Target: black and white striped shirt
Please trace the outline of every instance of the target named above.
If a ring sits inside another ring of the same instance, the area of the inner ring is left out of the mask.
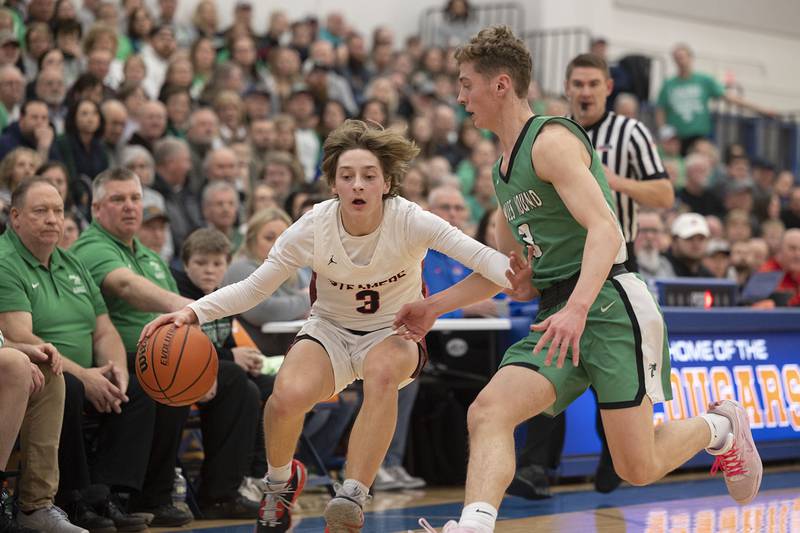
[[[602,162],[618,175],[631,179],[639,180],[664,179],[668,178],[651,134],[645,125],[637,120],[625,117],[609,111],[597,123],[585,128]],[[618,220],[622,227],[626,242],[631,242],[636,238],[638,205],[629,196],[612,191],[616,198]]]

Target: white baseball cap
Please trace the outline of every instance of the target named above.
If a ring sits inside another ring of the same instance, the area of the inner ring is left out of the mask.
[[[703,216],[697,213],[685,213],[678,216],[673,222],[671,230],[673,235],[683,239],[688,239],[696,235],[702,235],[706,237],[710,237],[710,230],[707,222]]]

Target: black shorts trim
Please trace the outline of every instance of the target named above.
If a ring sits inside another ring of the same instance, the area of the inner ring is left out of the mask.
[[[616,409],[620,409],[633,407],[637,407],[641,404],[643,400],[643,396],[637,400],[617,402],[612,402],[604,403],[598,402],[597,404],[600,409],[612,410]]]
[[[424,338],[417,344],[418,350],[418,362],[417,366],[410,377],[412,379],[416,379],[420,374],[427,363],[429,358],[426,344]]]
[[[634,407],[640,405],[644,396],[646,391],[644,373],[644,367],[641,329],[629,298],[619,280],[612,278],[610,280],[622,299],[624,305],[631,322],[634,336],[636,364],[637,366],[637,376],[639,385],[636,396],[633,400],[620,402],[598,403],[601,408],[615,409],[629,407]]]
[[[502,366],[517,366],[529,369],[534,371],[537,372],[539,371],[540,367],[536,365],[531,363],[517,362],[512,362]]]
[[[364,336],[375,332],[376,331],[380,331],[380,328],[379,330],[371,331],[365,331],[355,330],[347,328],[342,328],[349,332],[356,335],[360,336]]]
[[[421,342],[417,343],[418,351],[418,363],[410,378],[415,379],[417,378],[428,361],[428,356],[427,347],[423,338]],[[325,350],[326,354],[330,355],[322,342],[318,339],[308,334],[300,334],[302,335],[297,335],[292,343],[292,347],[298,342],[302,340],[310,340],[320,345]],[[371,333],[369,332],[365,332],[364,334]]]
[[[297,335],[292,343],[292,347],[298,342],[302,340],[309,340],[314,342],[318,344],[325,350],[326,354],[330,355],[327,350],[323,343],[318,339],[310,335],[306,334],[300,334],[302,335]]]

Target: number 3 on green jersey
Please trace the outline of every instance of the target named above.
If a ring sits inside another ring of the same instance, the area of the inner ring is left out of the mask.
[[[533,257],[538,258],[542,256],[542,251],[540,247],[536,244],[533,238],[532,232],[528,223],[525,223],[518,226],[518,232],[524,242],[532,248],[533,252]]]

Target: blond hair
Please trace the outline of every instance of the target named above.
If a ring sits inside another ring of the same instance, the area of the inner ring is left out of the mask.
[[[0,162],[0,188],[6,189],[11,193],[22,180],[15,182],[14,172],[17,161],[20,156],[27,155],[33,158],[34,162],[34,168],[39,168],[43,162],[39,153],[32,149],[20,146],[9,152]]]
[[[475,71],[481,75],[491,77],[504,72],[510,76],[516,95],[522,99],[526,98],[531,79],[532,65],[532,59],[530,53],[522,40],[515,36],[510,28],[504,25],[486,27],[482,30],[466,44],[458,48],[455,53],[455,58],[458,63],[471,63]]]
[[[265,225],[276,220],[283,221],[288,227],[292,225],[292,220],[284,211],[278,208],[265,208],[253,214],[248,220],[243,244],[233,257],[236,259],[248,259],[259,263],[263,262],[266,258],[260,257],[256,257],[253,251],[259,234]],[[293,285],[297,285],[299,278],[295,272],[286,281]]]
[[[392,129],[381,129],[369,126],[365,122],[358,120],[347,120],[329,134],[323,146],[322,170],[329,186],[334,186],[339,157],[346,151],[357,149],[363,149],[372,153],[379,160],[385,179],[390,185],[390,190],[384,197],[398,196],[401,182],[408,169],[410,161],[419,154],[419,149],[414,142],[409,140],[399,131]]]

